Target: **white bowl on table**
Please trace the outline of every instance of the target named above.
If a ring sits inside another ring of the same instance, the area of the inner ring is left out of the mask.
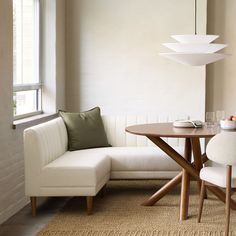
[[[228,120],[220,120],[220,126],[222,129],[233,130],[231,129],[236,129],[236,121]]]

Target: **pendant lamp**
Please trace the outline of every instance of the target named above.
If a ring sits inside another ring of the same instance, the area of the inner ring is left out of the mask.
[[[197,0],[194,0],[194,21],[195,27],[194,25],[195,30],[194,34],[190,35],[172,35],[171,37],[178,41],[175,43],[163,43],[164,46],[170,49],[175,52],[162,53],[158,54],[164,57],[168,58],[180,63],[193,66],[200,66],[215,62],[223,59],[230,55],[229,54],[217,53],[220,50],[228,46],[225,44],[216,44],[212,42],[220,36],[216,35],[198,35],[197,32]]]

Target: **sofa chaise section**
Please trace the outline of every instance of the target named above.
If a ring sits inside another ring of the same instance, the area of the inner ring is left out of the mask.
[[[25,177],[25,188],[26,196],[29,196],[31,200],[32,214],[36,215],[36,197],[45,196],[87,196],[87,206],[88,214],[91,214],[92,208],[92,197],[95,196],[110,178],[110,168],[111,162],[109,158],[102,153],[98,154],[94,153],[90,155],[83,155],[81,151],[69,152],[67,150],[68,141],[66,128],[62,119],[57,117],[56,119],[50,121],[30,128],[25,130],[24,135]]]

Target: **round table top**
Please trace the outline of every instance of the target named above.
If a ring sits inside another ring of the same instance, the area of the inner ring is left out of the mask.
[[[177,128],[173,126],[173,123],[153,123],[151,124],[145,124],[130,126],[126,127],[126,131],[133,134],[146,136],[167,137],[187,138],[191,138],[195,137],[202,138],[212,137],[216,135],[216,134],[220,132],[220,128],[216,126],[212,127],[208,127],[204,126],[201,128]]]

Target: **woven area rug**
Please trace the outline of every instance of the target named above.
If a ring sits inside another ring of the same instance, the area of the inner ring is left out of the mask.
[[[179,222],[180,185],[159,201],[155,206],[149,207],[145,207],[140,205],[143,201],[163,185],[167,181],[159,181],[149,180],[147,181],[110,181],[107,186],[107,192],[104,198],[97,196],[94,200],[94,214],[90,216],[86,216],[86,207],[85,198],[79,197],[75,197],[70,199],[62,210],[38,233],[38,236],[104,236],[174,236],[223,236],[225,225],[225,213],[224,211],[225,205],[209,193],[208,198],[204,203],[202,219],[202,223],[198,224],[197,222],[198,203],[199,199],[196,182],[191,182],[191,189],[189,213],[189,219],[183,222]],[[230,236],[236,236],[236,211],[231,211]]]

